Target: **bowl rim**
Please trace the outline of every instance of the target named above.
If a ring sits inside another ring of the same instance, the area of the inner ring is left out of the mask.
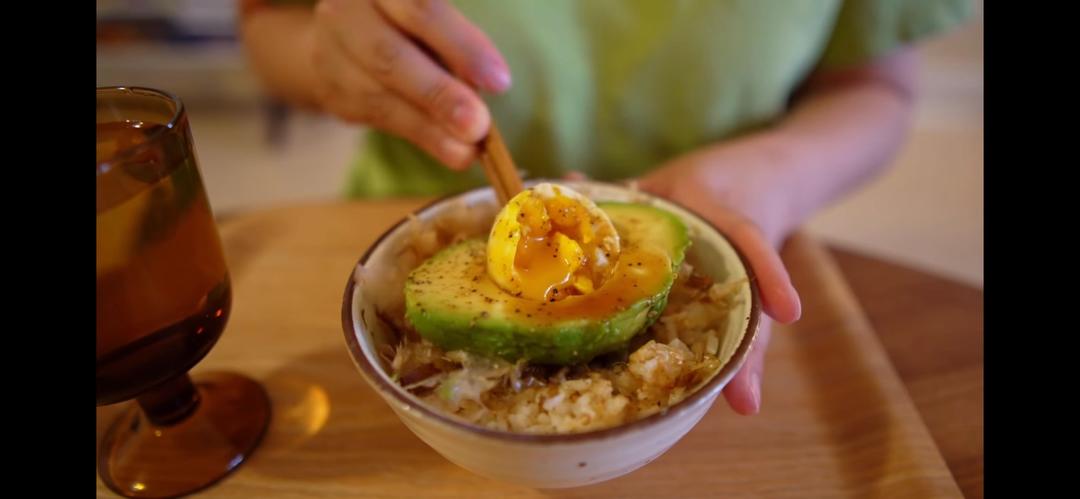
[[[555,444],[607,439],[643,430],[692,410],[714,396],[729,382],[743,365],[758,333],[762,306],[756,277],[745,255],[727,234],[696,212],[677,202],[641,191],[634,191],[650,200],[659,200],[678,207],[721,236],[733,249],[745,271],[750,289],[750,312],[743,338],[727,363],[707,382],[689,396],[664,410],[618,426],[581,432],[561,434],[543,434],[517,433],[486,428],[449,416],[407,396],[387,379],[381,368],[372,364],[362,350],[355,329],[352,303],[356,284],[354,276],[357,266],[365,264],[372,254],[388,236],[410,220],[455,198],[463,197],[477,191],[490,190],[490,187],[480,187],[460,192],[444,195],[414,210],[386,230],[370,245],[350,271],[344,292],[342,308],[342,325],[348,351],[354,363],[373,388],[390,396],[399,403],[427,418],[473,435],[520,443]],[[570,184],[591,184],[630,189],[624,185],[590,180],[586,181],[563,182]],[[366,327],[367,322],[361,312],[360,323]]]

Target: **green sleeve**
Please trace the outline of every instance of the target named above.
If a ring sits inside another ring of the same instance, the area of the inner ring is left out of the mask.
[[[969,16],[972,7],[971,0],[844,0],[827,46],[820,62],[821,68],[834,68],[859,64],[887,54],[900,47],[949,30],[961,23]]]

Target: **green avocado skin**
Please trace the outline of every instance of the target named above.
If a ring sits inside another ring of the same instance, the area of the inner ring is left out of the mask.
[[[520,309],[515,309],[515,300],[496,286],[486,275],[486,241],[478,239],[467,240],[445,248],[411,272],[405,284],[406,318],[420,335],[446,351],[461,350],[514,362],[522,359],[539,364],[566,365],[584,363],[599,355],[617,350],[656,321],[665,307],[676,272],[684,257],[689,240],[685,224],[673,214],[650,205],[631,203],[597,203],[613,221],[625,248],[628,244],[651,244],[666,251],[672,263],[658,289],[606,318],[590,318],[566,316],[524,317]]]

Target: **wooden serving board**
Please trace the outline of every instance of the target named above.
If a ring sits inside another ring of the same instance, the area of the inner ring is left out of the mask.
[[[962,497],[959,490],[904,387],[831,257],[809,236],[796,235],[783,254],[803,298],[804,318],[796,325],[776,328],[767,357],[761,415],[749,417],[736,416],[721,398],[689,434],[662,457],[630,475],[594,486],[560,491],[540,491],[491,481],[454,466],[412,435],[359,375],[346,353],[340,321],[341,294],[357,259],[379,234],[422,203],[422,199],[295,206],[249,214],[222,222],[221,229],[234,284],[234,311],[221,341],[193,371],[234,370],[263,382],[273,401],[273,422],[261,447],[236,473],[200,495],[225,498],[314,497],[788,497]],[[97,408],[98,440],[119,407]],[[98,478],[98,496],[112,497]]]

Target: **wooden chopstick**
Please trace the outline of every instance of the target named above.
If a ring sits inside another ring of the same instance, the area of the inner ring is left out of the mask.
[[[505,206],[511,198],[523,190],[523,184],[517,169],[492,117],[489,133],[480,143],[480,159],[489,182],[493,187],[500,206]],[[450,72],[449,66],[436,55],[429,53],[432,58],[443,68]],[[457,75],[461,81],[468,82],[467,78]]]
[[[489,133],[481,142],[480,155],[486,176],[493,187],[500,206],[504,205],[514,196],[523,190],[523,182],[494,121],[492,121]]]

